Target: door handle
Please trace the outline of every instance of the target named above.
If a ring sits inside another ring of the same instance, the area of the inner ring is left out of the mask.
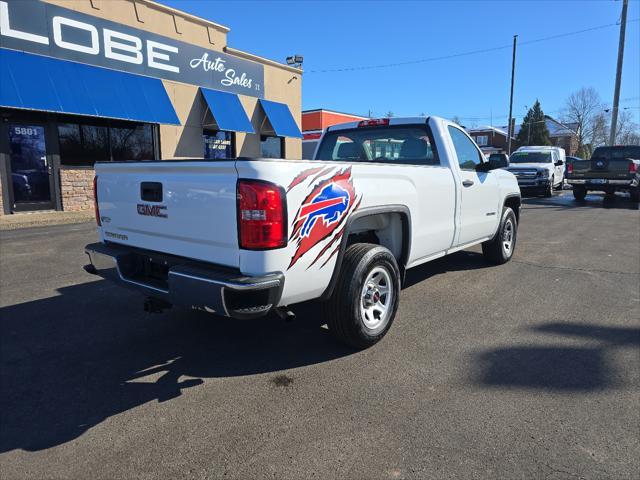
[[[462,183],[463,186],[465,187],[469,187],[475,184],[474,183],[472,180],[464,180]]]

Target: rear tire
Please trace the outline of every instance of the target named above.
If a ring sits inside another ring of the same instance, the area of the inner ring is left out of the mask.
[[[391,326],[396,314],[399,301],[400,283],[400,272],[395,258],[389,250],[376,244],[358,243],[348,247],[343,258],[339,279],[329,300],[324,303],[324,312],[330,332],[340,341],[350,346],[360,349],[368,348],[382,339]]]
[[[512,257],[515,249],[517,237],[517,220],[514,211],[509,207],[504,207],[500,224],[497,232],[494,238],[482,244],[483,253],[486,259],[497,265],[503,264],[509,261]]]
[[[586,197],[587,191],[585,187],[583,186],[574,185],[573,188],[573,194],[574,198],[578,201],[584,201],[585,197]]]

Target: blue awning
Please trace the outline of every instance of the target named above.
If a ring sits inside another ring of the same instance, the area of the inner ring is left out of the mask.
[[[180,125],[179,120],[161,80],[93,66],[5,49],[0,49],[0,106],[73,114],[95,116],[143,122]]]
[[[271,101],[260,99],[260,103],[274,131],[277,136],[302,138],[303,136],[294,119],[287,105]]]
[[[217,125],[220,130],[254,133],[256,133],[237,95],[230,93],[200,87],[200,89],[207,103]]]

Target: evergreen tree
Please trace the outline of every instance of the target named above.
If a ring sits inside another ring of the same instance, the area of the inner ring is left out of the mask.
[[[528,146],[526,145],[538,146],[551,145],[552,143],[549,136],[549,132],[546,126],[544,113],[543,112],[540,103],[537,99],[535,103],[528,111],[524,118],[519,132],[516,138],[516,142],[521,146]]]

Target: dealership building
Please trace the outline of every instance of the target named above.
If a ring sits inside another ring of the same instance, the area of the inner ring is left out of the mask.
[[[96,161],[233,158],[238,156],[301,158],[301,69],[237,50],[227,45],[229,28],[148,0],[0,0],[0,214],[39,210],[83,210],[92,208],[93,165]]]

